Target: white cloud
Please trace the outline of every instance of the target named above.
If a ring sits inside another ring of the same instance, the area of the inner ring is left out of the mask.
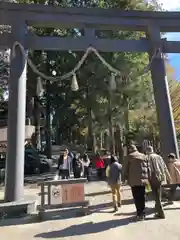
[[[180,0],[159,0],[159,3],[162,4],[163,8],[166,10],[175,10],[179,8],[180,10]]]

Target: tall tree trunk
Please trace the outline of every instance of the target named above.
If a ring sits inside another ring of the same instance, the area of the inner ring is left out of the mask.
[[[122,138],[122,132],[120,127],[118,123],[116,126],[115,137],[116,149],[116,153],[119,157],[120,162],[123,163],[124,155],[123,143]]]
[[[107,151],[108,149],[109,142],[108,141],[109,137],[107,131],[105,131],[104,134],[103,138],[104,136],[104,147]]]
[[[129,135],[129,129],[130,131],[129,126],[129,100],[127,96],[125,94],[124,96],[125,109],[124,112],[124,118],[125,134],[125,144],[127,148],[128,148],[128,147],[130,143],[128,135]]]
[[[52,143],[51,126],[51,111],[50,94],[50,82],[48,81],[46,81],[46,153],[48,158],[51,158],[52,156]],[[50,53],[51,52],[47,51],[46,62],[46,72],[48,76],[50,73],[50,66],[49,61],[50,57]],[[49,0],[48,3],[48,5],[54,5],[54,1],[53,0]],[[49,34],[51,34],[51,29],[49,29]]]
[[[112,92],[109,88],[108,101],[108,115],[109,129],[110,145],[110,150],[111,154],[115,154],[115,150],[114,137],[114,132],[112,118]]]
[[[102,129],[100,133],[100,149],[103,149],[103,137],[104,133]]]
[[[34,98],[31,96],[27,96],[26,105],[26,116],[29,120],[30,119],[31,124],[33,124],[33,117],[34,113],[33,115],[34,107]]]
[[[52,156],[52,149],[51,136],[52,138],[51,133],[51,111],[50,94],[50,82],[48,81],[46,81],[46,153],[48,158],[51,158]],[[46,71],[49,75],[50,70],[49,61],[48,62],[49,56],[48,58],[49,52],[47,52],[46,67]]]
[[[88,136],[87,147],[89,151],[94,151],[94,141],[93,130],[92,115],[92,111],[91,107],[88,106],[87,108],[88,118]]]
[[[49,95],[49,82],[47,82],[46,85],[46,153],[48,158],[51,158],[52,157],[51,140],[51,109]]]
[[[36,95],[34,98],[34,116],[35,120],[34,118],[35,122],[34,120],[35,126],[35,135],[36,149],[40,151],[41,149],[41,139],[40,124],[40,114],[41,116],[40,111],[41,107],[40,104],[39,99]]]
[[[88,82],[87,81],[86,96],[87,107],[88,123],[88,135],[87,144],[87,148],[89,151],[93,151],[94,152],[95,150],[94,141],[93,126],[92,111],[90,104],[91,103],[90,98],[90,94]]]

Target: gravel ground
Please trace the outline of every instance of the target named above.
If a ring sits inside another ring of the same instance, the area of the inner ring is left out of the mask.
[[[92,206],[92,214],[86,216],[80,217],[77,216],[77,210],[67,211],[51,212],[47,213],[45,221],[41,222],[33,222],[27,219],[2,220],[1,224],[0,233],[1,239],[6,240],[13,238],[13,240],[25,239],[30,240],[50,239],[79,240],[92,240],[92,236],[96,240],[102,239],[107,240],[113,237],[113,240],[118,240],[121,238],[127,240],[139,240],[143,239],[148,240],[158,240],[162,238],[165,240],[169,239],[174,240],[179,240],[180,238],[179,218],[180,212],[180,203],[178,202],[171,206],[165,208],[166,216],[166,220],[155,220],[150,212],[150,211],[146,221],[142,222],[134,222],[134,206],[131,200],[131,193],[128,187],[124,186],[122,190],[123,200],[124,198],[123,205],[116,214],[113,213],[110,205],[111,201],[111,194],[91,196],[87,197],[90,201]],[[90,195],[95,192],[103,192],[109,190],[105,182],[96,183],[98,182],[93,182],[86,184],[86,194]],[[29,188],[25,188],[25,196],[37,199],[36,193],[38,189]],[[153,207],[153,202],[148,202],[147,206],[149,210]]]

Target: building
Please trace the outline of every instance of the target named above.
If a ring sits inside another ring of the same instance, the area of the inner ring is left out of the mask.
[[[7,150],[7,130],[8,112],[8,102],[1,102],[0,105],[0,154],[6,154]],[[31,141],[33,134],[35,131],[35,126],[30,125],[28,119],[26,119],[25,134],[25,142],[27,141]]]

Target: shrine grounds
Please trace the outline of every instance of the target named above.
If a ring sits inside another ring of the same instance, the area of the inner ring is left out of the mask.
[[[134,222],[134,207],[130,190],[128,186],[123,186],[122,191],[123,199],[123,205],[116,214],[112,212],[111,201],[111,197],[106,182],[94,182],[85,184],[86,198],[90,200],[91,208],[91,214],[86,216],[82,216],[79,209],[54,211],[52,212],[47,212],[43,221],[41,222],[37,221],[36,215],[20,219],[3,219],[0,223],[0,235],[1,239],[6,240],[12,239],[15,240],[23,239],[30,240],[57,239],[72,240],[77,239],[79,240],[84,239],[88,240],[94,238],[94,240],[102,239],[107,240],[111,239],[116,240],[121,238],[127,240],[139,239],[152,240],[158,240],[161,238],[164,240],[168,239],[175,240],[179,240],[180,238],[179,215],[180,217],[180,204],[177,200],[173,205],[165,207],[166,219],[164,220],[158,220],[153,218],[152,208],[154,203],[150,200],[147,204],[147,220],[140,222]],[[27,199],[35,199],[39,200],[36,194],[38,191],[36,185],[25,186],[25,195]],[[1,189],[0,197],[3,198],[3,189]]]

